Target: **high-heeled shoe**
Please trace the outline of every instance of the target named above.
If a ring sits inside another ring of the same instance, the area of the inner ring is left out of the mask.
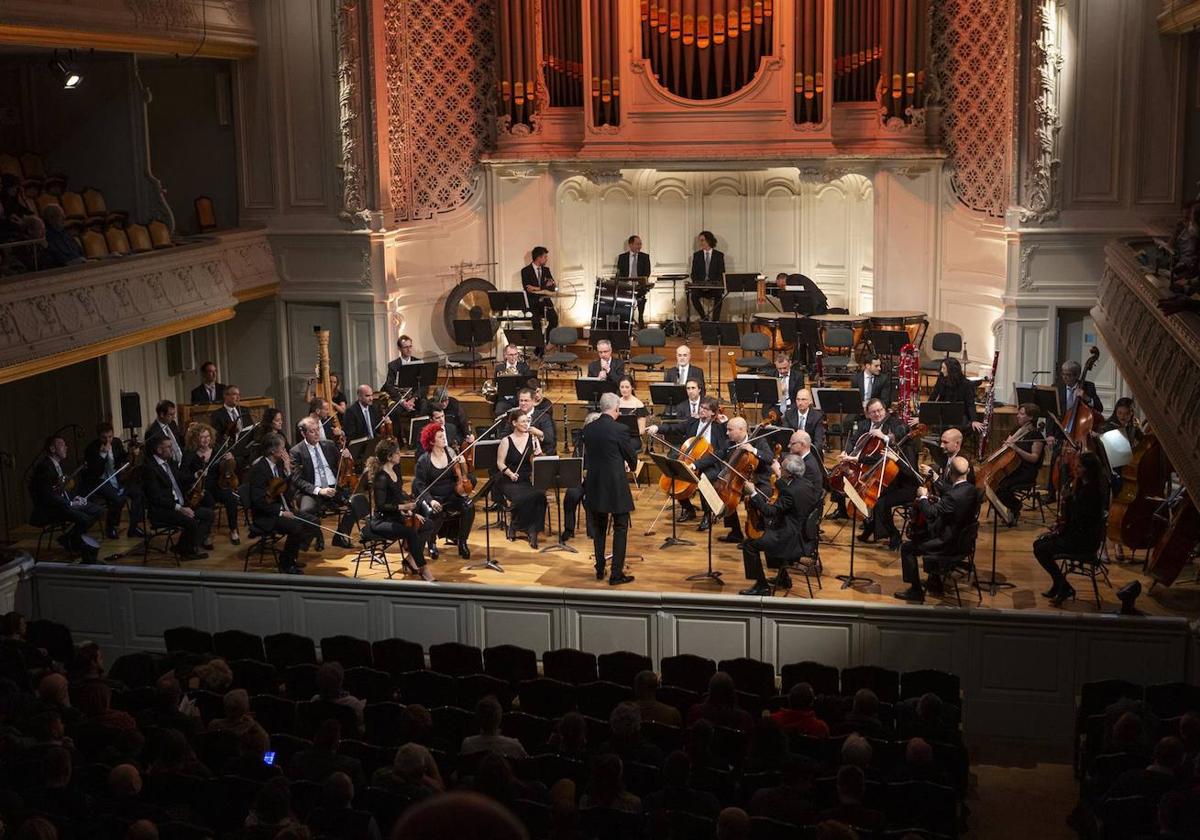
[[[1069,599],[1074,599],[1076,592],[1074,588],[1067,583],[1051,601],[1052,606],[1059,607]]]
[[[428,566],[426,566],[421,568],[420,573],[420,577],[424,580],[428,582],[435,582],[436,580]]]
[[[1061,587],[1061,583],[1054,582],[1048,591],[1041,593],[1042,597],[1049,599],[1052,599],[1056,597]]]

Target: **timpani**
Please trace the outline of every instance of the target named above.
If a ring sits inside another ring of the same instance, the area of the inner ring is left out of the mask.
[[[844,327],[852,331],[854,349],[865,346],[865,333],[870,320],[864,315],[834,314],[819,314],[810,316],[811,320],[816,321],[819,326],[819,332],[822,352],[831,356],[830,350],[825,340],[827,329],[837,327]]]
[[[785,341],[782,324],[786,321],[795,324],[799,316],[795,313],[768,311],[755,313],[752,318],[751,329],[768,337],[771,351],[786,351],[792,349],[794,342]],[[794,328],[790,334],[795,335]]]
[[[863,313],[862,317],[868,319],[871,330],[885,330],[904,331],[908,334],[910,343],[919,349],[922,345],[928,326],[927,313],[915,311],[883,310]]]

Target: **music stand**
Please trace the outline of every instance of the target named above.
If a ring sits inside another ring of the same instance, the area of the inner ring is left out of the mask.
[[[483,358],[477,353],[478,348],[491,342],[494,338],[497,326],[489,319],[453,319],[454,340],[457,345],[468,347],[472,365],[478,364]]]
[[[963,424],[964,417],[963,406],[958,402],[950,402],[939,401],[920,403],[918,417],[919,422],[928,426],[933,431],[940,433],[948,428],[957,428]]]
[[[545,338],[541,330],[530,328],[514,328],[506,326],[504,331],[507,342],[522,348],[542,349],[545,345]]]
[[[862,391],[858,389],[822,388],[814,390],[814,404],[824,412],[826,416],[837,415],[843,418],[848,417],[856,418],[863,416]],[[843,449],[847,448],[845,439],[843,434]]]
[[[778,401],[778,381],[773,377],[768,377],[749,375],[740,375],[730,383],[730,389],[733,402],[748,405],[755,405],[772,404]]]
[[[543,492],[553,488],[555,495],[558,526],[558,542],[541,548],[540,553],[555,551],[565,551],[571,553],[578,553],[577,549],[563,541],[561,491],[562,487],[579,487],[583,482],[582,458],[551,455],[533,459],[531,482],[534,488]]]
[[[1063,408],[1060,402],[1057,388],[1053,385],[1035,385],[1031,383],[1019,383],[1013,382],[1013,386],[1017,397],[1017,404],[1026,403],[1032,403],[1038,406],[1043,416],[1052,415],[1057,418],[1063,416]]]
[[[682,384],[656,382],[649,385],[651,404],[665,406],[666,410],[662,416],[672,418],[676,416],[674,412],[677,405],[687,399],[686,385]]]
[[[707,476],[701,474],[699,478],[698,489],[703,499],[707,502],[710,512],[711,521],[714,525],[718,517],[723,515],[725,511],[725,506],[715,488]],[[722,572],[712,569],[712,544],[714,527],[710,526],[707,531],[707,571],[686,577],[686,581],[712,580],[723,585],[725,581],[721,579]]]
[[[519,390],[523,387],[528,379],[528,377],[518,374],[496,376],[494,382],[497,389],[497,405],[502,400],[506,402],[513,402]]]
[[[628,353],[631,348],[630,336],[627,330],[610,330],[592,329],[589,335],[589,345],[594,349],[599,340],[608,340],[611,344],[614,353]]]
[[[525,291],[488,291],[487,296],[489,304],[494,316],[500,313],[517,312],[524,313],[524,317],[528,317],[530,310],[526,298]],[[498,315],[503,318],[511,319],[515,316]]]
[[[842,491],[851,505],[851,537],[850,564],[848,574],[835,576],[842,581],[842,589],[850,588],[858,583],[873,583],[873,579],[855,575],[854,570],[855,553],[857,532],[857,517],[860,511],[864,517],[869,516],[869,512],[864,501],[851,484],[848,479],[843,479],[843,486]]]
[[[672,286],[672,318],[667,319],[663,326],[664,331],[667,336],[685,336],[687,327],[679,316],[678,297],[677,287],[679,283],[688,281],[691,277],[686,274],[667,274],[657,276],[658,282],[669,282]]]
[[[659,469],[661,474],[673,481],[678,481],[686,483],[696,483],[697,476],[681,461],[656,453],[650,453],[651,460]],[[676,546],[695,546],[694,542],[677,537],[677,527],[676,523],[677,507],[675,495],[671,495],[671,520],[672,524],[671,535],[665,539],[661,546],[660,550]]]
[[[706,346],[729,347],[740,347],[740,338],[736,324],[728,322],[700,321],[700,327],[701,343]],[[718,352],[717,374],[718,374],[717,390],[718,396],[721,391],[723,363]]]
[[[806,316],[816,315],[817,303],[815,294],[808,291],[799,291],[788,289],[786,290],[777,290],[782,310],[786,312],[794,312]]]
[[[576,399],[587,403],[589,410],[597,410],[599,397],[605,393],[618,393],[616,384],[607,378],[595,377],[583,377],[575,380]]]
[[[407,439],[414,450],[418,450],[421,432],[431,419],[429,415],[422,415],[409,418],[409,435]]]
[[[1012,522],[1012,514],[999,500],[990,485],[984,484],[984,491],[992,510],[993,527],[992,532],[992,549],[990,578],[983,580],[978,579],[978,573],[976,569],[976,581],[979,586],[987,586],[993,598],[996,594],[997,590],[1003,588],[1015,588],[1015,584],[1007,581],[998,580],[996,571],[997,559],[997,543],[999,520],[1003,516],[1006,526]]]
[[[485,553],[483,562],[469,565],[464,570],[490,569],[501,573],[505,571],[498,561],[492,559],[490,541],[490,517],[491,507],[486,501],[496,479],[493,474],[468,500],[468,504],[474,505],[478,499],[484,498],[485,528]],[[491,474],[496,470],[500,439],[483,440],[477,438],[474,447],[476,471],[484,470]]]
[[[912,342],[907,332],[900,330],[886,330],[875,329],[867,331],[867,340],[877,354],[893,358],[899,355],[902,348]]]

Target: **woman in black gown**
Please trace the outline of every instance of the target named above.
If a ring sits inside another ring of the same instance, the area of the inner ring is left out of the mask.
[[[219,461],[209,466],[214,456],[213,441],[215,437],[215,430],[206,423],[193,422],[189,425],[185,438],[185,449],[181,460],[180,471],[191,479],[187,487],[180,488],[189,495],[194,483],[203,472],[204,497],[200,505],[214,508],[218,502],[224,507],[232,545],[240,545],[238,525],[238,498],[234,491],[220,486],[220,466]],[[221,457],[232,461],[234,456],[227,452]],[[204,547],[207,551],[212,548],[211,541]]]
[[[413,494],[430,507],[429,528],[430,558],[437,559],[437,536],[443,524],[450,515],[458,514],[457,545],[460,556],[464,559],[470,559],[470,551],[467,542],[474,519],[475,509],[466,503],[466,498],[457,492],[455,470],[448,468],[459,457],[448,447],[445,428],[440,423],[430,423],[423,428],[421,435],[421,448],[425,451],[416,461],[412,486]]]
[[[1058,606],[1075,595],[1075,590],[1068,582],[1054,559],[1057,554],[1087,555],[1096,553],[1105,538],[1106,514],[1108,507],[1108,484],[1101,461],[1094,452],[1082,452],[1077,459],[1070,494],[1060,501],[1060,520],[1052,530],[1036,539],[1033,546],[1036,559],[1052,579],[1051,589],[1042,595],[1051,599],[1052,606]]]
[[[405,521],[407,515],[413,513],[416,505],[403,490],[400,468],[400,448],[394,438],[388,438],[377,444],[375,456],[367,460],[367,475],[372,489],[373,511],[370,529],[378,535],[402,541],[408,545],[411,559],[405,559],[405,566],[411,573],[420,575],[424,580],[433,582],[434,578],[425,563],[422,539],[418,532],[423,530],[424,518],[415,514],[418,527],[414,528]]]
[[[637,418],[638,430],[638,435],[634,440],[634,452],[640,452],[642,448],[642,437],[645,433],[647,418],[650,414],[644,403],[635,395],[633,381],[629,376],[622,376],[618,383],[618,408],[620,416],[632,416]]]
[[[975,388],[965,377],[960,360],[953,358],[947,358],[942,361],[939,375],[930,397],[930,401],[961,404],[963,412],[957,423],[952,424],[965,434],[973,428],[977,433],[982,430],[982,422],[977,419],[975,401]]]
[[[511,507],[507,532],[509,540],[515,539],[515,531],[525,531],[528,535],[529,543],[532,548],[538,548],[538,537],[544,526],[547,509],[546,494],[532,487],[532,459],[541,454],[540,444],[530,433],[530,415],[517,413],[513,421],[513,432],[501,440],[497,454],[497,462],[500,466],[500,474],[497,483],[497,492],[509,502]]]

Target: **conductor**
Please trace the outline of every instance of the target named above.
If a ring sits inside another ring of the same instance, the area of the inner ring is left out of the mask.
[[[633,470],[637,463],[632,440],[627,429],[617,422],[619,398],[616,394],[605,393],[599,399],[600,416],[582,428],[581,439],[584,449],[584,465],[586,472],[584,490],[591,519],[595,556],[596,580],[603,579],[605,571],[605,546],[609,516],[613,516],[613,559],[609,584],[613,586],[634,582],[634,577],[624,573],[627,534],[634,505],[626,477],[626,466]]]

